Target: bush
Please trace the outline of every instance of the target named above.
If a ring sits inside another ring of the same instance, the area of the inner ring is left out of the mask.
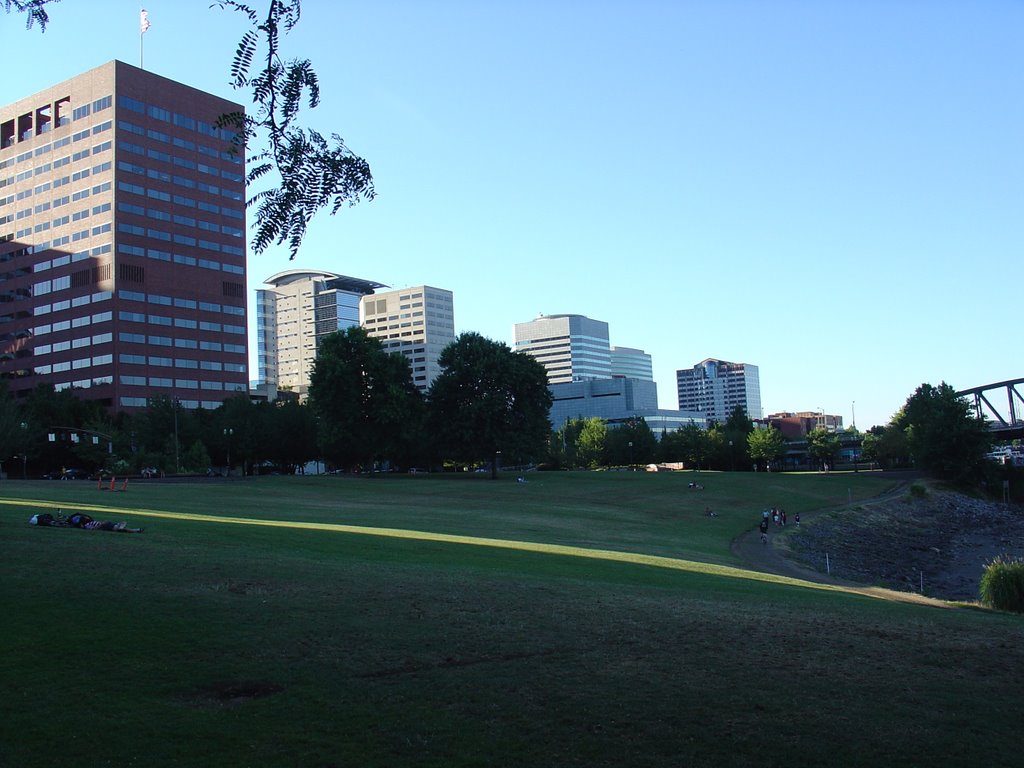
[[[1024,560],[999,556],[986,565],[979,586],[981,602],[986,606],[1000,610],[1024,613]]]
[[[927,488],[924,486],[916,483],[911,486],[909,490],[911,497],[918,499],[922,499],[926,497],[928,492]]]

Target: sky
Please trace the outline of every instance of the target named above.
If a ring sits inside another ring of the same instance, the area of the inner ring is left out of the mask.
[[[525,0],[504,3],[479,0],[304,0],[301,23],[283,40],[286,58],[309,58],[320,80],[322,103],[302,116],[302,125],[339,136],[372,166],[378,198],[315,220],[294,262],[283,247],[248,256],[250,326],[255,322],[254,293],[269,276],[286,269],[323,269],[400,288],[425,284],[454,292],[456,332],[474,331],[511,346],[513,325],[543,314],[580,314],[609,323],[610,343],[651,353],[661,408],[676,408],[675,372],[711,358],[758,365],[764,413],[824,410],[863,430],[888,421],[920,384],[946,382],[959,390],[1024,377],[1018,337],[1024,273],[1024,2],[1013,0]],[[0,16],[0,40],[9,72],[0,82],[0,103],[10,103],[116,58],[173,79],[245,104],[249,96],[229,85],[229,66],[246,19],[203,0],[145,0],[151,27],[139,43],[139,3],[120,0],[65,0],[50,7],[51,23],[43,34],[18,18]]]

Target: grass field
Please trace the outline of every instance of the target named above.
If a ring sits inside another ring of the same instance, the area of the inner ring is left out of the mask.
[[[883,765],[984,766],[1020,764],[1019,715],[1024,699],[1024,622],[1014,615],[913,605],[742,572],[730,551],[730,540],[757,524],[761,508],[774,504],[802,512],[874,496],[892,485],[875,475],[533,474],[527,484],[481,477],[285,478],[187,484],[133,483],[127,493],[100,492],[85,482],[9,482],[0,487],[0,766],[708,766]],[[25,520],[37,510],[95,504],[94,518],[128,520],[147,529],[141,536],[30,527]],[[703,492],[685,488],[692,478],[705,484]]]

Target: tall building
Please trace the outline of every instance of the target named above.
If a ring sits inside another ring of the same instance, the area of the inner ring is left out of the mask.
[[[360,304],[361,323],[370,336],[380,339],[386,351],[401,353],[408,359],[412,368],[413,384],[424,393],[440,372],[438,360],[443,349],[455,340],[453,298],[452,291],[426,286],[419,286],[364,296]]]
[[[581,315],[560,314],[556,315],[542,315],[532,321],[514,325],[514,351],[527,353],[536,358],[546,369],[549,385],[610,378],[612,374],[608,326],[606,322],[594,320]]]
[[[611,346],[610,351],[610,368],[612,377],[631,378],[646,381],[653,381],[653,367],[651,355],[639,349],[625,347]]]
[[[303,395],[308,392],[313,363],[321,340],[327,334],[360,324],[359,309],[361,298],[385,286],[379,283],[340,275],[326,271],[293,269],[274,274],[264,282],[269,288],[257,290],[258,385],[271,385]]]
[[[612,428],[632,419],[643,418],[659,440],[663,431],[673,431],[688,425],[706,428],[706,420],[701,413],[658,409],[657,385],[654,381],[630,377],[615,377],[608,379],[594,379],[578,382],[548,386],[554,399],[548,417],[553,430],[561,429],[569,419],[600,418]]]
[[[219,116],[244,109],[235,103],[115,60],[0,109],[0,303],[0,374],[14,394],[23,395],[42,382],[60,389],[74,387],[78,394],[116,410],[143,407],[152,396],[168,396],[188,408],[216,408],[224,399],[247,389],[245,217],[243,157],[230,151],[230,134],[215,127]]]
[[[703,414],[708,422],[724,423],[738,405],[743,408],[748,418],[753,420],[762,418],[758,367],[750,364],[729,362],[713,359],[707,359],[689,369],[676,370],[679,409],[683,411],[695,411]]]

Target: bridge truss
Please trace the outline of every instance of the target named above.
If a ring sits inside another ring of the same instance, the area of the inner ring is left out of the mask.
[[[1024,397],[1021,393],[1021,388],[1024,388],[1024,379],[1016,379],[982,386],[958,392],[959,396],[971,398],[976,416],[985,419],[989,422],[994,436],[1004,439],[1024,438]],[[993,403],[1000,403],[998,407]]]

